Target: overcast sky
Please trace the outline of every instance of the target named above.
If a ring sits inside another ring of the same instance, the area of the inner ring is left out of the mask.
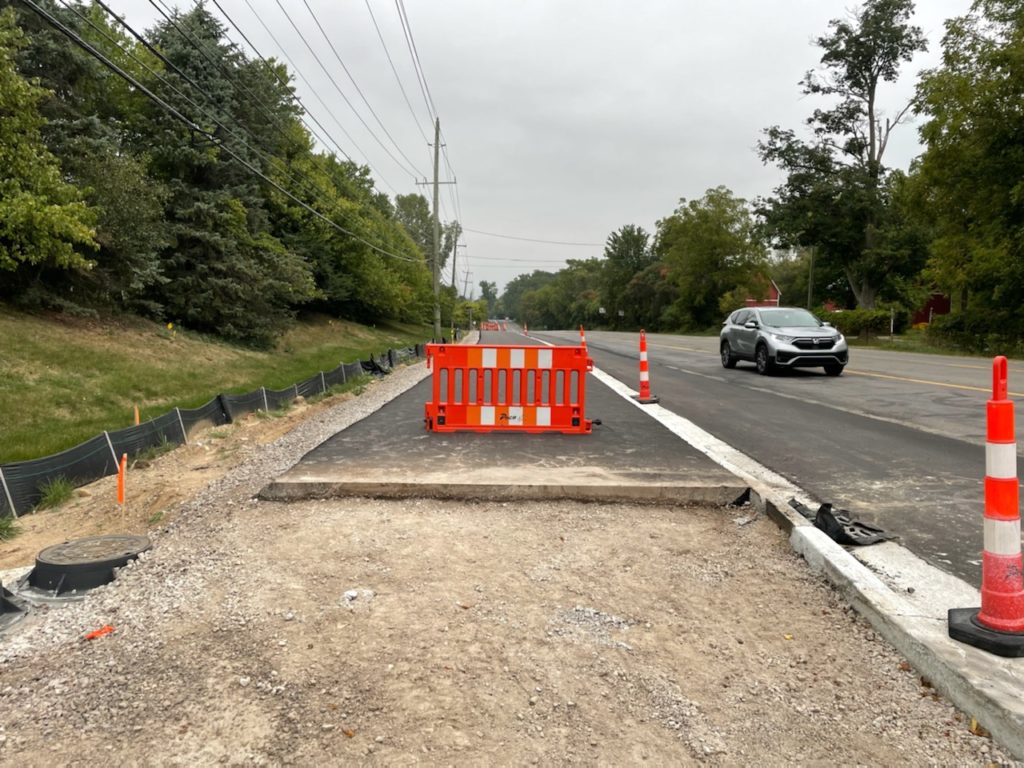
[[[633,222],[653,233],[655,222],[671,213],[681,198],[698,198],[709,188],[722,184],[747,199],[768,193],[782,180],[776,169],[763,167],[753,150],[763,128],[774,124],[799,129],[817,102],[800,94],[799,80],[821,57],[812,40],[827,31],[828,22],[856,5],[850,0],[519,0],[403,0],[458,183],[458,200],[450,187],[442,187],[443,217],[452,220],[458,203],[466,229],[537,239],[602,244],[611,231]],[[393,0],[279,0],[344,93],[381,140],[404,165],[409,165],[377,124],[315,24],[308,2],[360,90],[419,174],[431,174],[432,155],[420,132],[433,134]],[[279,41],[275,43],[244,0],[219,0],[221,6],[264,56],[290,57],[301,74],[295,84],[301,99],[354,161],[371,164],[380,189],[390,194],[424,191],[364,128],[290,24],[276,0],[247,0]],[[522,272],[559,269],[566,259],[600,256],[602,246],[577,247],[515,241],[466,232],[458,266],[460,288],[468,265],[470,289],[478,296],[480,279],[503,284]],[[912,94],[917,72],[938,62],[944,19],[967,12],[970,0],[921,0],[915,20],[930,40],[930,49],[905,67],[902,80],[882,93],[882,107],[893,114]],[[915,125],[898,129],[886,156],[889,165],[904,168],[920,152]],[[148,0],[107,0],[134,25],[149,28],[160,17]],[[368,1],[416,116],[408,108],[372,22]],[[191,2],[167,0],[185,10]],[[229,26],[229,36],[241,44],[241,37]]]

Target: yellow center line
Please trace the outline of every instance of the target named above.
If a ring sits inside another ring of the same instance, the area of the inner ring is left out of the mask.
[[[678,346],[661,343],[648,342],[648,346],[653,347],[657,346],[657,347],[687,351],[718,356],[718,352],[694,348]]]
[[[845,373],[849,375],[855,375],[878,378],[950,388],[991,394],[991,388],[955,384],[936,381],[853,370],[847,367]],[[715,352],[695,348],[659,343],[658,347],[718,356]],[[956,367],[978,369],[985,369],[985,366],[974,366],[950,364],[950,367]],[[1008,397],[1024,397],[1024,393],[1009,392]],[[650,346],[655,347],[652,342]]]
[[[876,373],[851,370],[847,368],[846,373],[849,375],[855,375],[879,378],[914,383],[986,393],[991,394],[991,388],[963,385],[927,380]],[[1020,397],[1024,397],[1024,393],[1009,392],[1007,396]]]

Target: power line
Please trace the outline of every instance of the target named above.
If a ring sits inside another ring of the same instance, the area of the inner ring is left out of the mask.
[[[417,117],[405,90],[389,51],[371,7],[369,0],[364,0],[365,3],[390,66],[403,97],[415,124],[426,145],[429,145],[430,142]]]
[[[604,247],[605,243],[598,243],[576,242],[549,240],[488,232],[464,227],[464,231],[486,236],[521,241],[566,246],[591,247]]]
[[[419,260],[392,253],[345,229],[307,204],[241,157],[214,135],[206,131],[119,66],[32,0],[21,0],[34,12],[80,47],[122,78],[140,92],[160,106],[192,130],[206,137],[220,149],[252,173],[262,179],[295,202],[334,228],[385,256],[413,263],[423,263]]]
[[[330,48],[333,54],[373,117],[384,133],[402,156],[409,164],[417,176],[424,176],[422,172],[417,169],[415,164],[405,153],[383,123],[348,69],[330,38],[327,34],[307,0],[303,0],[304,5],[313,19],[318,29]]]
[[[416,172],[406,167],[387,147],[365,121],[345,94],[296,24],[280,0],[274,0],[277,5],[310,53],[333,85],[335,89],[370,135],[393,161],[407,173],[415,179]]]
[[[61,4],[143,68],[150,74],[198,110],[219,128],[232,137],[248,150],[261,158],[271,166],[276,166],[291,183],[299,186],[296,178],[288,168],[284,167],[279,158],[252,146],[234,130],[222,122],[208,109],[204,107],[140,59],[89,18],[81,13],[66,0],[58,0]],[[158,59],[188,82],[212,104],[215,100],[200,86],[153,46],[130,25],[111,11],[101,0],[97,0],[97,5],[117,22]],[[311,188],[308,179],[303,178],[305,190],[308,194]],[[240,128],[245,132],[245,127],[236,119]],[[255,140],[254,136],[249,132],[249,138]],[[313,197],[318,191],[313,188]]]
[[[305,127],[326,147],[333,145],[336,150],[350,162],[354,162],[351,158],[311,111],[307,108],[301,98],[294,93],[290,82],[282,77],[277,70],[257,48],[221,6],[218,0],[212,0],[213,4],[220,12],[231,27],[238,33],[267,68],[289,92],[291,97],[301,108],[301,112],[313,121],[327,137],[329,141],[325,139],[310,126],[300,114],[299,118]]]
[[[432,122],[438,119],[420,62],[410,26],[402,0],[395,0],[396,6],[406,42],[413,64],[417,79],[427,110]]]
[[[319,90],[313,86],[289,56],[279,41],[257,11],[253,7],[249,0],[242,0],[272,40],[298,77],[304,82],[345,136],[363,157],[370,168],[391,190],[397,194],[397,190],[387,179],[369,160],[368,156],[359,146],[343,126],[338,118],[330,109],[319,94]]]

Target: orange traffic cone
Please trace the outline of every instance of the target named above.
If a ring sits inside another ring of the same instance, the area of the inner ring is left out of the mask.
[[[984,483],[984,513],[981,608],[950,609],[948,613],[948,631],[951,638],[1004,657],[1024,657],[1024,578],[1022,574],[1021,525],[1019,510],[1019,483],[1017,475],[1013,402],[1007,398],[1007,358],[998,355],[993,361],[993,397],[987,404],[986,472]]]
[[[651,394],[650,388],[646,338],[645,331],[641,329],[640,336],[640,386],[639,395],[634,397],[642,404],[651,404],[659,402],[659,398]]]
[[[580,328],[580,343],[583,348],[587,347],[586,339],[583,325],[581,323]]]

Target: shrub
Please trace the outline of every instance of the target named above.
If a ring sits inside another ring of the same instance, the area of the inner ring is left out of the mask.
[[[822,314],[823,318],[831,323],[847,336],[888,335],[890,328],[891,310],[887,308],[874,310],[858,309]],[[892,318],[895,333],[901,333],[909,326],[910,312],[903,308],[895,308]]]

